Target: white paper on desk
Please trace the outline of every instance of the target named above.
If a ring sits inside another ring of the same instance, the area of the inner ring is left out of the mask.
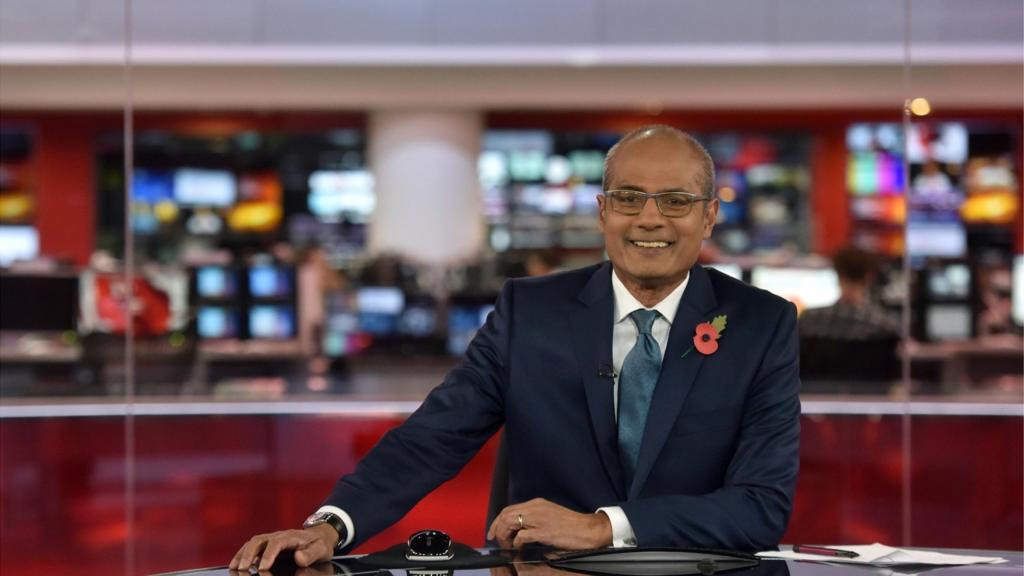
[[[859,555],[854,558],[836,557],[813,554],[798,553],[790,551],[769,551],[757,553],[757,557],[815,561],[824,562],[883,566],[910,565],[960,565],[1005,563],[1006,559],[983,556],[956,555],[936,552],[902,549],[895,548],[876,543],[871,545],[837,545],[828,547],[855,552]]]

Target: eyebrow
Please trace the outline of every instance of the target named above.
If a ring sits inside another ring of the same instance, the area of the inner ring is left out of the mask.
[[[641,192],[648,192],[643,187],[630,184],[624,184],[613,188],[613,189],[634,191]],[[698,195],[684,188],[668,188],[653,193],[661,193],[678,192],[696,195]]]

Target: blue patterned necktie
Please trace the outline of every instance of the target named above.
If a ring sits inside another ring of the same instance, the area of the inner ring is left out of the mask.
[[[626,356],[622,367],[619,381],[618,424],[618,436],[620,459],[626,473],[627,487],[631,486],[635,472],[646,420],[651,401],[660,371],[661,361],[660,347],[651,332],[655,319],[659,316],[658,311],[639,309],[629,315],[639,330],[635,345]]]

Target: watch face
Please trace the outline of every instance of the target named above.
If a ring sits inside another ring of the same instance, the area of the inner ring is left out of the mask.
[[[319,524],[326,523],[329,513],[325,512],[316,512],[307,517],[303,524],[304,527],[311,527]]]
[[[451,546],[451,540],[449,536],[443,532],[435,530],[423,530],[412,535],[408,541],[408,549],[409,553],[417,556],[444,556],[448,554]]]

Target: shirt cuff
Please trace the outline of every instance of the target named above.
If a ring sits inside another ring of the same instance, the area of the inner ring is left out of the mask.
[[[611,524],[612,530],[612,547],[616,548],[633,547],[637,546],[635,535],[630,523],[625,513],[621,507],[616,506],[612,507],[603,507],[598,509],[597,512],[602,512],[607,516]]]
[[[337,548],[342,549],[352,542],[354,538],[354,525],[350,516],[344,511],[337,507],[326,505],[319,508],[316,512],[329,512],[339,517],[346,528],[346,533],[344,541],[340,542]]]

